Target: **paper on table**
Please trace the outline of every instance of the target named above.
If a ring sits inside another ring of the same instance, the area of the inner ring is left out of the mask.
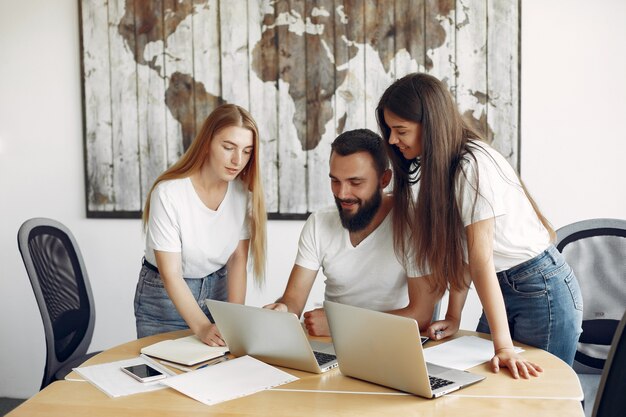
[[[424,349],[424,356],[426,361],[438,365],[461,370],[465,370],[491,360],[494,354],[492,341],[473,336],[464,336],[436,346]],[[515,346],[515,351],[519,353],[524,350]]]
[[[162,341],[145,347],[141,349],[141,353],[169,361],[189,366],[203,362],[222,355],[228,351],[228,347],[212,347],[205,344],[194,335],[186,337]]]
[[[163,384],[169,386],[194,399],[208,405],[212,405],[251,394],[297,380],[298,378],[249,356],[243,356],[238,358],[164,380]]]
[[[76,368],[73,369],[88,381],[106,394],[111,397],[119,397],[143,392],[147,392],[165,388],[165,386],[159,383],[176,374],[146,357],[136,357],[136,358],[101,364]],[[120,368],[140,364],[147,364],[154,367],[167,375],[166,379],[150,382],[143,383],[124,373]]]

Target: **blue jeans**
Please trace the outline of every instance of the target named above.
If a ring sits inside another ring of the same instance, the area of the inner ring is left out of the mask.
[[[137,337],[139,338],[165,332],[189,328],[187,324],[181,316],[165,290],[160,274],[144,264],[140,272],[134,300],[134,308],[136,321]],[[223,301],[227,300],[228,292],[226,266],[203,278],[184,278],[199,306],[211,322],[215,322],[205,304],[205,299],[209,298]]]
[[[554,246],[550,246],[547,250],[532,259],[510,269],[497,274],[504,300],[512,339],[550,352],[572,366],[579,337],[581,333],[583,301],[577,280],[571,268]],[[484,311],[477,327],[478,332],[491,333]]]

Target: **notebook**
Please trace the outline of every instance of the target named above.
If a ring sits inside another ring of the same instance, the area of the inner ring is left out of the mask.
[[[425,363],[417,322],[413,319],[341,304],[333,302],[325,301],[324,306],[328,320],[341,373],[345,375],[410,393],[427,398],[435,398],[482,380],[485,378],[468,372]]]
[[[205,344],[194,335],[186,337],[162,341],[142,348],[141,353],[150,356],[184,365],[191,366],[223,355],[229,351],[228,347],[212,347]]]
[[[322,373],[337,366],[337,361],[332,344],[315,341],[309,341],[300,321],[297,316],[291,313],[278,311],[207,299],[206,303],[223,338],[229,347],[230,352],[236,356],[249,355],[266,363],[316,373]]]

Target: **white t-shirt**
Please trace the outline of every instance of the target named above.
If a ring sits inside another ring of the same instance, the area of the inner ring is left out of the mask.
[[[224,266],[240,241],[250,238],[248,208],[248,192],[241,180],[235,180],[228,183],[228,188],[224,198],[217,210],[211,210],[203,203],[197,194],[189,177],[187,178],[163,181],[152,191],[146,240],[145,259],[152,264],[156,265],[154,250],[181,253],[183,276],[187,278],[202,278],[218,270]]]
[[[298,252],[295,263],[300,266],[317,272],[321,267],[325,276],[325,299],[351,305],[379,311],[386,311],[406,307],[408,303],[407,279],[404,269],[397,260],[393,247],[392,219],[390,213],[374,231],[355,247],[351,244],[348,230],[342,226],[337,208],[333,206],[311,214],[304,226],[300,238]]]
[[[459,174],[456,186],[457,198],[464,227],[482,220],[495,217],[495,223],[493,253],[496,272],[503,271],[533,258],[545,250],[550,244],[550,236],[536,214],[521,185],[516,173],[503,156],[485,142],[471,141],[476,162],[467,154],[461,163],[463,172]],[[464,259],[467,263],[467,249]],[[476,189],[480,192],[476,198]],[[478,185],[476,175],[478,170]]]
[[[539,219],[522,188],[517,174],[505,158],[485,142],[471,141],[476,162],[470,155],[465,155],[461,163],[462,171],[457,178],[456,189],[456,196],[461,212],[461,218],[464,227],[491,218],[495,218],[493,253],[493,260],[496,272],[504,271],[531,259],[547,249],[550,244],[550,235]],[[428,269],[424,271],[419,270],[413,262],[408,262],[407,272],[412,278],[430,274]],[[464,244],[464,261],[468,264],[467,244]],[[419,195],[419,183],[413,187],[414,195]],[[475,176],[478,169],[478,184]],[[480,192],[476,198],[476,189]],[[463,242],[468,242],[464,236]]]

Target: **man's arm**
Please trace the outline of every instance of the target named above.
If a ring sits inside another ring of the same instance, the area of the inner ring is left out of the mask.
[[[293,313],[300,317],[304,308],[318,271],[308,269],[298,265],[294,265],[290,274],[284,294],[275,303],[267,305],[263,308],[267,308],[282,311],[288,311]]]
[[[417,278],[407,278],[409,299],[409,303],[405,308],[389,311],[387,313],[398,315],[415,319],[418,323],[421,332],[425,331],[430,325],[435,305],[440,299],[435,293],[431,291],[428,281],[425,277],[419,277]]]

